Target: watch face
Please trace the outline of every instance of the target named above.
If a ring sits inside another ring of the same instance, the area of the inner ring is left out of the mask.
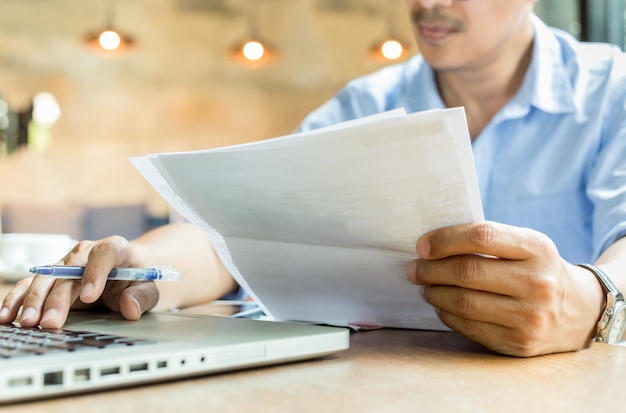
[[[622,336],[624,332],[626,325],[626,303],[620,301],[614,308],[614,314],[611,318],[607,327],[608,331],[607,338],[607,342],[613,344],[618,342],[622,340]]]

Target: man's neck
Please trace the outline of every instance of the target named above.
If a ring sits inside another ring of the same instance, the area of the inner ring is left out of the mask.
[[[530,63],[532,52],[533,38],[531,32],[530,36],[520,37],[513,46],[508,48],[509,52],[503,53],[479,66],[448,71],[438,71],[436,76],[439,92],[446,107],[453,107],[464,106],[472,139],[476,139],[493,117],[517,92],[521,86]]]

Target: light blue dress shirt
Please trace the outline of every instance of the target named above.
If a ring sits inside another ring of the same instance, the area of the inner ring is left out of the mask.
[[[562,257],[571,262],[593,262],[612,242],[626,234],[626,56],[617,48],[609,45],[581,43],[566,33],[550,28],[533,15],[535,36],[532,60],[520,90],[494,117],[472,144],[484,211],[487,219],[507,224],[535,229],[548,235],[556,244]],[[400,107],[412,112],[445,107],[435,85],[433,72],[419,54],[409,60],[352,81],[333,98],[304,119],[297,130],[308,130]]]

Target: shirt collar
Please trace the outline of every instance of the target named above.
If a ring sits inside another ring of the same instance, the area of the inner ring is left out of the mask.
[[[432,109],[445,108],[445,105],[440,95],[437,87],[437,83],[433,69],[425,62],[421,54],[416,54],[408,63],[409,70],[406,70],[403,75],[406,79],[410,93],[407,96],[407,107],[414,111],[420,111]]]
[[[531,18],[535,33],[533,51],[530,65],[521,88],[505,110],[508,116],[523,115],[529,112],[531,105],[546,112],[557,113],[567,113],[575,111],[576,107],[571,78],[562,60],[563,52],[559,41],[552,30],[545,25],[534,13]]]

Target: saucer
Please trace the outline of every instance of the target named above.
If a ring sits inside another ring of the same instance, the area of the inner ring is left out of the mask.
[[[0,281],[8,283],[14,283],[22,279],[32,275],[29,271],[22,271],[16,270],[12,271],[8,270],[0,270]]]

